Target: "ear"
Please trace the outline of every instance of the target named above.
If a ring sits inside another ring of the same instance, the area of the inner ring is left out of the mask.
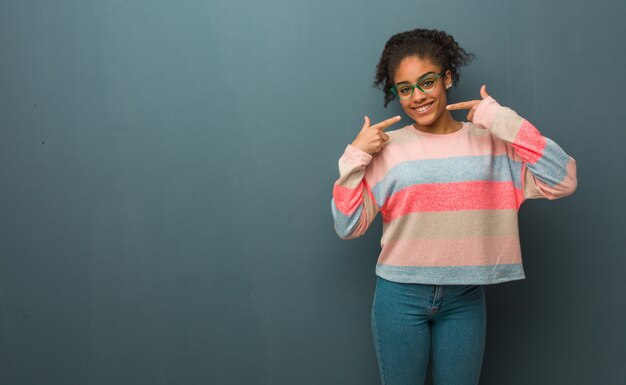
[[[445,91],[449,90],[452,86],[452,74],[450,70],[447,70],[443,78],[444,88],[447,90]]]

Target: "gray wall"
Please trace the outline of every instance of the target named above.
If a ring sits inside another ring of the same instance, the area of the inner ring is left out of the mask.
[[[497,0],[422,1],[156,0],[2,0],[0,12],[0,384],[131,384],[378,384],[378,373],[368,324],[381,223],[360,239],[346,243],[335,236],[330,213],[331,187],[337,176],[336,160],[361,127],[363,114],[377,121],[401,112],[397,104],[383,109],[381,92],[371,87],[375,65],[388,36],[417,26],[445,29],[478,56],[452,94],[453,102],[476,97],[483,81],[496,99],[528,118],[578,160],[579,188],[574,196],[556,202],[529,201],[522,208],[520,221],[527,280],[488,287],[489,319],[487,349],[481,384],[624,384],[626,348],[625,168],[624,89],[626,3],[620,0],[501,1]]]

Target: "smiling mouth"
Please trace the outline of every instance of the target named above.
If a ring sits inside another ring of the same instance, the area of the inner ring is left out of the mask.
[[[431,103],[413,109],[418,113],[424,113],[430,110],[434,103],[435,102],[431,102]]]

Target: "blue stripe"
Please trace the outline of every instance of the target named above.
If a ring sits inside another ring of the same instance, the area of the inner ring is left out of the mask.
[[[525,278],[522,264],[510,264],[483,266],[455,266],[433,267],[395,266],[378,264],[376,267],[376,275],[387,280],[395,282],[408,283],[434,284],[443,285],[475,285],[492,284],[522,279]]]
[[[514,161],[506,155],[496,156],[482,155],[437,159],[431,159],[402,162],[390,169],[386,176],[373,187],[372,191],[379,207],[383,207],[387,198],[405,188],[419,184],[482,181],[504,182],[513,181],[516,188],[521,189],[522,185],[521,178],[522,163]]]
[[[537,178],[551,187],[555,186],[562,182],[567,175],[567,166],[571,158],[562,150],[560,146],[550,139],[546,138],[546,145],[544,148],[541,158],[533,165],[528,164],[528,168],[533,174]]]
[[[351,234],[358,223],[360,217],[364,206],[360,206],[352,215],[347,216],[337,209],[334,199],[333,198],[331,205],[334,222],[335,231],[340,238],[345,239]]]

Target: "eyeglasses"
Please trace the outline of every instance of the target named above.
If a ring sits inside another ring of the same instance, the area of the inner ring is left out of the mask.
[[[391,92],[402,100],[410,98],[413,94],[415,88],[418,88],[421,92],[426,93],[433,91],[437,84],[437,79],[445,74],[446,70],[439,73],[430,73],[425,75],[418,80],[416,84],[412,84],[404,83],[396,85],[391,88]]]

